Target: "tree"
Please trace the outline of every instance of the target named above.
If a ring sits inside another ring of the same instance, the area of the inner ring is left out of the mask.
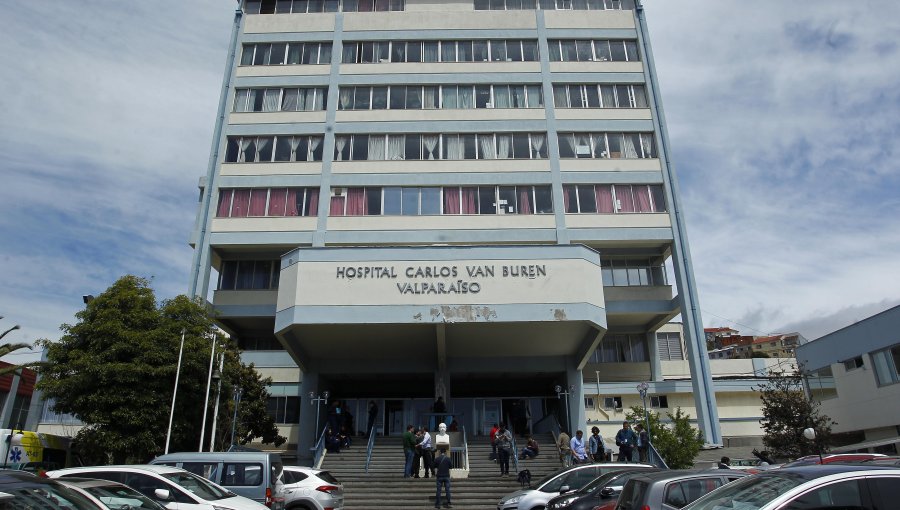
[[[31,344],[21,343],[9,343],[0,345],[0,358],[1,358],[17,350],[31,348]],[[29,365],[16,365],[14,364],[6,367],[0,368],[0,375],[5,375],[20,369],[21,367]],[[20,325],[15,325],[0,333],[0,341],[8,334],[13,331],[20,329]],[[4,319],[1,316],[0,319]]]
[[[47,351],[47,361],[39,370],[41,377],[37,387],[55,401],[53,411],[72,414],[86,424],[75,438],[80,450],[93,454],[89,460],[98,463],[144,462],[164,451],[172,396],[182,334],[184,343],[170,447],[171,451],[198,449],[212,342],[227,353],[223,379],[223,395],[238,385],[262,385],[264,389],[253,397],[266,401],[265,381],[248,381],[235,346],[220,334],[203,305],[182,295],[158,304],[147,280],[130,275],[121,278],[76,314],[77,324],[62,324],[63,337],[57,342],[41,340]],[[260,424],[247,430],[250,437],[264,437],[278,444],[284,441],[263,408],[262,416],[242,415],[245,421]]]
[[[780,371],[770,371],[768,382],[756,388],[760,393],[763,417],[760,421],[764,432],[763,442],[771,454],[777,457],[791,459],[826,451],[831,442],[831,428],[835,424],[831,418],[819,412],[819,402],[808,399],[802,388],[799,374]],[[813,442],[803,437],[803,430],[810,427],[816,430],[816,438]]]
[[[692,467],[695,459],[704,444],[704,440],[701,432],[690,424],[690,416],[677,407],[674,414],[670,412],[665,413],[669,421],[667,424],[660,423],[660,414],[647,409],[647,416],[649,420],[651,442],[670,469],[684,469]],[[639,406],[633,406],[625,416],[629,421],[635,423],[646,423],[644,416],[644,409]]]

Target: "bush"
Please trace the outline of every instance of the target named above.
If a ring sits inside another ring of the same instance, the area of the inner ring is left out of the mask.
[[[653,445],[671,469],[684,469],[693,467],[694,460],[705,443],[701,432],[690,424],[690,415],[684,413],[679,406],[674,413],[666,412],[669,422],[664,424],[660,422],[660,414],[649,410],[647,414],[650,424],[650,438]],[[626,416],[630,423],[645,423],[643,408],[634,405]]]

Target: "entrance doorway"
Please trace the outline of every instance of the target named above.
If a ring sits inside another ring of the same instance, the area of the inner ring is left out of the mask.
[[[402,400],[385,400],[384,407],[385,407],[383,416],[385,421],[383,429],[385,435],[392,436],[400,436],[404,431],[404,405]]]

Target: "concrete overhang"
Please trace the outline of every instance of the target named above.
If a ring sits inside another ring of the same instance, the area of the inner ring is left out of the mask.
[[[467,360],[467,370],[473,367],[471,360],[525,357],[575,357],[578,362],[592,352],[607,326],[599,256],[595,251],[581,245],[553,246],[463,246],[328,248],[299,248],[283,256],[274,332],[301,369],[314,363],[317,370],[362,364],[373,366],[372,360],[385,361],[384,366],[414,371],[433,370],[435,360],[454,369],[454,360]],[[389,360],[405,360],[399,365]]]

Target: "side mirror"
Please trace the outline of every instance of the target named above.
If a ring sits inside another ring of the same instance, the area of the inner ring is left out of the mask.
[[[560,487],[559,492],[562,494],[570,491],[570,487],[568,485],[564,485]]]
[[[169,490],[167,489],[158,489],[160,488],[154,490],[154,496],[159,500],[166,501],[170,499],[171,498],[171,494]]]
[[[615,495],[615,490],[611,487],[604,487],[600,492],[601,497],[606,499],[611,498]]]

